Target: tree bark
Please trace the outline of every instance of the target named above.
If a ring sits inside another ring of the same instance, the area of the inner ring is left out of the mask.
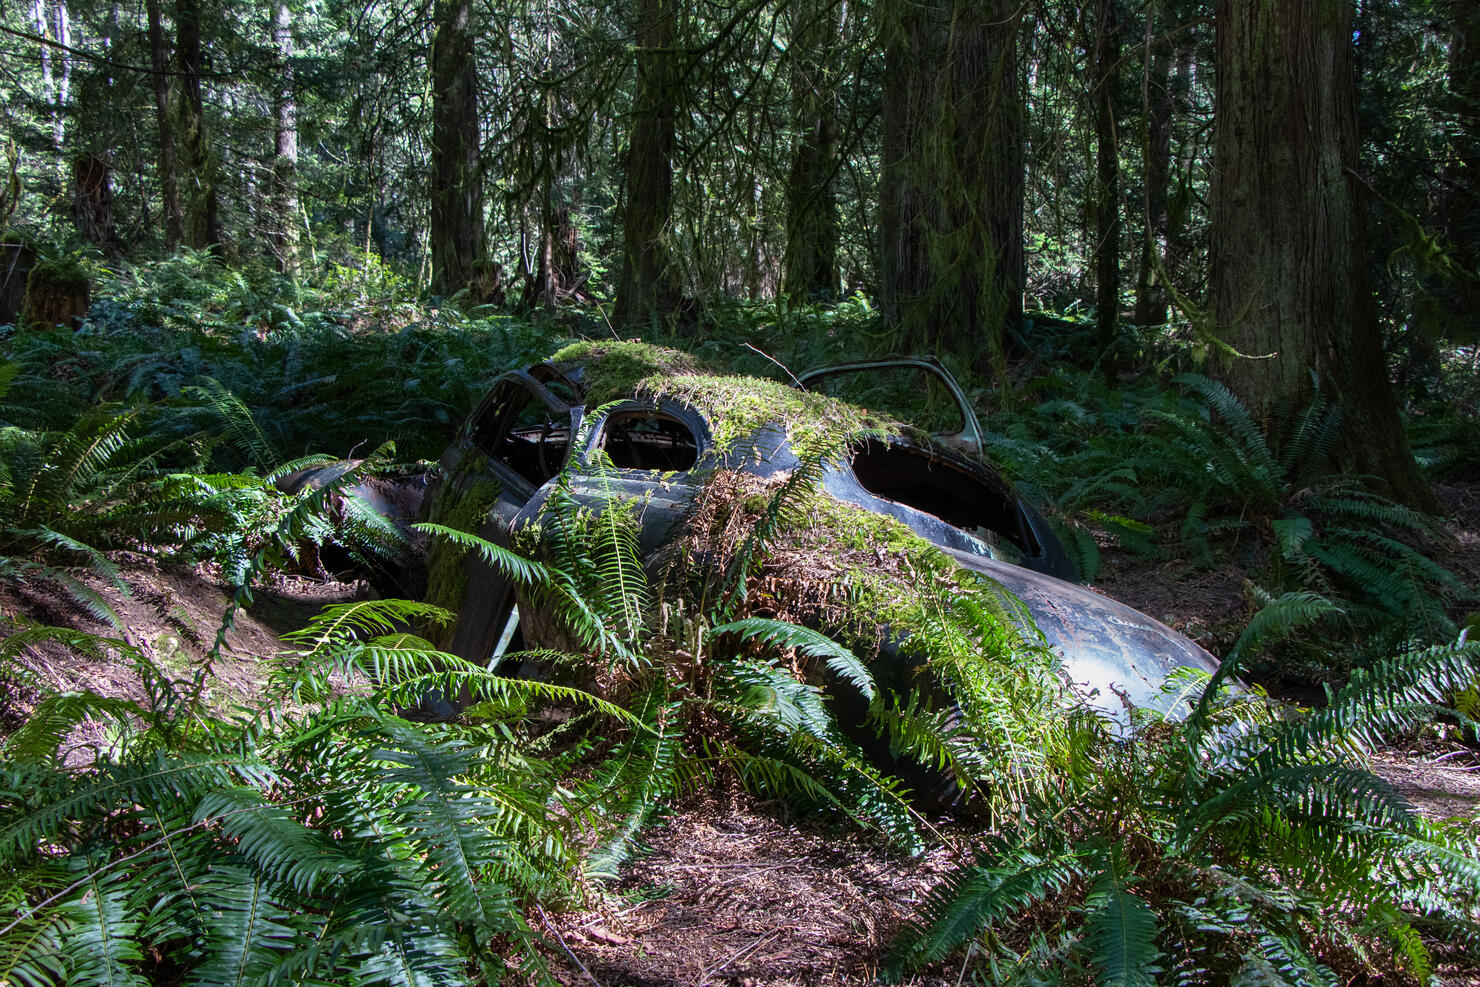
[[[209,142],[205,120],[201,76],[203,68],[200,28],[200,0],[176,0],[175,7],[177,69],[179,74],[179,87],[176,108],[180,142],[180,160],[191,192],[183,219],[183,241],[190,247],[200,249],[218,246],[221,242],[218,219],[218,162]]]
[[[168,247],[172,250],[183,241],[183,216],[179,197],[176,151],[170,112],[170,93],[160,0],[146,0],[149,42],[153,72],[153,85],[159,146],[159,176]]]
[[[73,182],[73,216],[76,227],[85,239],[111,253],[117,253],[119,246],[114,227],[113,212],[113,192],[111,184],[111,166],[106,158],[96,153],[84,153],[73,158],[72,166]]]
[[[292,61],[291,11],[287,3],[280,0],[272,27],[274,45],[277,55],[277,80],[274,95],[275,155],[273,164],[272,247],[279,273],[296,275],[298,267],[297,184],[298,138],[296,122],[295,79]]]
[[[631,129],[625,162],[623,217],[623,257],[613,315],[615,324],[626,327],[657,324],[671,326],[676,322],[682,290],[665,241],[672,208],[672,157],[676,132],[677,68],[675,51],[676,19],[675,0],[638,0],[634,33],[637,82],[633,104]]]
[[[786,194],[787,232],[782,290],[791,300],[801,302],[814,297],[835,297],[839,280],[837,259],[839,220],[833,180],[839,166],[835,53],[840,40],[839,7],[833,0],[808,0],[795,6],[790,50],[794,58],[791,69],[791,85],[793,125],[796,136]]]
[[[1350,0],[1217,0],[1217,74],[1211,264],[1214,331],[1244,356],[1219,355],[1215,372],[1256,416],[1269,424],[1307,403],[1312,393],[1312,371],[1334,391],[1343,408],[1337,465],[1376,477],[1396,499],[1429,509],[1438,506],[1407,445],[1390,381],[1369,284],[1360,183],[1353,173],[1358,151],[1351,49]]]
[[[1107,354],[1104,366],[1112,383],[1116,378],[1116,362],[1113,350],[1119,333],[1121,280],[1119,263],[1121,225],[1119,156],[1115,113],[1120,79],[1119,75],[1121,14],[1117,0],[1097,0],[1092,27],[1091,64],[1093,79],[1091,96],[1096,142],[1096,182],[1093,209],[1095,217],[1094,264],[1096,276],[1097,322],[1097,343],[1101,352]]]
[[[1023,283],[1024,121],[1016,42],[1023,6],[1008,0],[930,0],[900,7],[894,22],[887,26],[879,213],[880,239],[879,270],[881,311],[896,328],[902,348],[951,355],[979,370],[1001,370],[1006,332],[1020,325]]]
[[[477,92],[477,73],[474,49],[473,3],[469,0],[437,0],[435,15],[437,27],[432,51],[433,101],[433,128],[430,227],[433,291],[446,297],[473,286],[483,267],[486,253]]]

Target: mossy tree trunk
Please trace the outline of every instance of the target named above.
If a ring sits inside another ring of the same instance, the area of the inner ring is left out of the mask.
[[[433,292],[448,296],[473,286],[484,266],[486,250],[474,39],[476,35],[473,0],[437,0],[435,12],[436,31],[432,52],[433,141],[431,151],[431,193],[430,230]]]
[[[1310,400],[1313,370],[1334,391],[1344,410],[1337,457],[1341,466],[1379,478],[1393,496],[1416,506],[1435,507],[1435,498],[1419,472],[1402,431],[1369,286],[1360,180],[1353,174],[1357,153],[1350,0],[1217,0],[1217,66],[1214,183],[1212,193],[1211,295],[1214,332],[1244,356],[1219,355],[1215,372],[1256,416],[1270,424]]]
[[[638,0],[635,8],[634,41],[637,78],[624,174],[623,229],[623,253],[613,316],[615,324],[626,327],[656,324],[672,326],[676,321],[682,289],[665,240],[671,219],[673,168],[677,107],[676,0]]]
[[[1088,26],[1092,82],[1090,94],[1096,146],[1096,181],[1091,209],[1094,215],[1094,244],[1093,259],[1096,281],[1097,325],[1097,344],[1106,357],[1104,364],[1113,382],[1116,372],[1114,348],[1119,332],[1120,310],[1120,244],[1121,230],[1120,173],[1116,110],[1119,101],[1122,12],[1118,0],[1096,0]]]
[[[928,0],[897,7],[886,26],[879,220],[880,303],[884,318],[896,327],[901,349],[950,355],[981,370],[1000,369],[1007,330],[1020,324],[1023,286],[1024,119],[1016,42],[1023,6],[1007,0]]]
[[[286,0],[280,0],[272,24],[272,37],[277,59],[275,89],[273,94],[275,151],[272,176],[271,245],[279,273],[296,274],[298,266],[297,197],[298,134],[296,119],[295,78],[293,66],[292,14]]]
[[[192,248],[200,249],[218,246],[221,242],[218,214],[218,162],[208,137],[201,80],[203,61],[201,38],[201,9],[199,0],[176,0],[175,8],[178,97],[176,104],[176,121],[178,126],[180,161],[190,193],[183,219],[183,241]]]
[[[833,179],[840,165],[838,136],[836,52],[840,41],[840,5],[834,0],[805,0],[792,6],[791,55],[791,90],[794,137],[792,162],[786,191],[787,231],[782,290],[793,301],[835,296],[839,280],[838,262],[839,219]]]

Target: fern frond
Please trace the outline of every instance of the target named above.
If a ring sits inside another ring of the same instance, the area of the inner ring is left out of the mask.
[[[806,657],[822,660],[833,673],[856,686],[866,699],[872,701],[876,693],[873,676],[852,651],[820,632],[788,622],[764,618],[750,617],[713,627],[709,630],[708,637],[712,641],[726,634],[735,634],[743,641],[750,640],[795,651]]]
[[[1156,917],[1145,899],[1129,891],[1125,862],[1117,846],[1112,846],[1103,858],[1104,868],[1096,879],[1085,906],[1087,910],[1084,926],[1085,941],[1091,952],[1091,960],[1097,971],[1096,982],[1102,987],[1150,987],[1155,984],[1156,962],[1160,954],[1155,943],[1158,929]]]

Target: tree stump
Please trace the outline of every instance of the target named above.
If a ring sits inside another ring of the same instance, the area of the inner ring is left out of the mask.
[[[90,283],[84,270],[74,260],[43,261],[32,267],[26,281],[26,287],[21,323],[36,329],[50,329],[61,326],[78,329],[88,310],[90,303]]]

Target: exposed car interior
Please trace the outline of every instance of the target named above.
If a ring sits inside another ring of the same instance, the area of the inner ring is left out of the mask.
[[[1025,519],[1016,497],[1006,485],[996,486],[942,458],[908,445],[869,441],[858,450],[851,464],[854,475],[867,491],[931,514],[992,544],[1009,544],[1030,558],[1044,554]]]
[[[619,468],[671,472],[687,470],[694,466],[698,457],[698,442],[689,427],[676,418],[656,411],[636,410],[613,413],[606,421],[596,446],[604,450],[614,466]]]
[[[535,487],[556,475],[563,466],[571,441],[569,420],[516,382],[510,381],[501,385],[475,415],[470,433],[473,443],[493,458],[503,463]]]

